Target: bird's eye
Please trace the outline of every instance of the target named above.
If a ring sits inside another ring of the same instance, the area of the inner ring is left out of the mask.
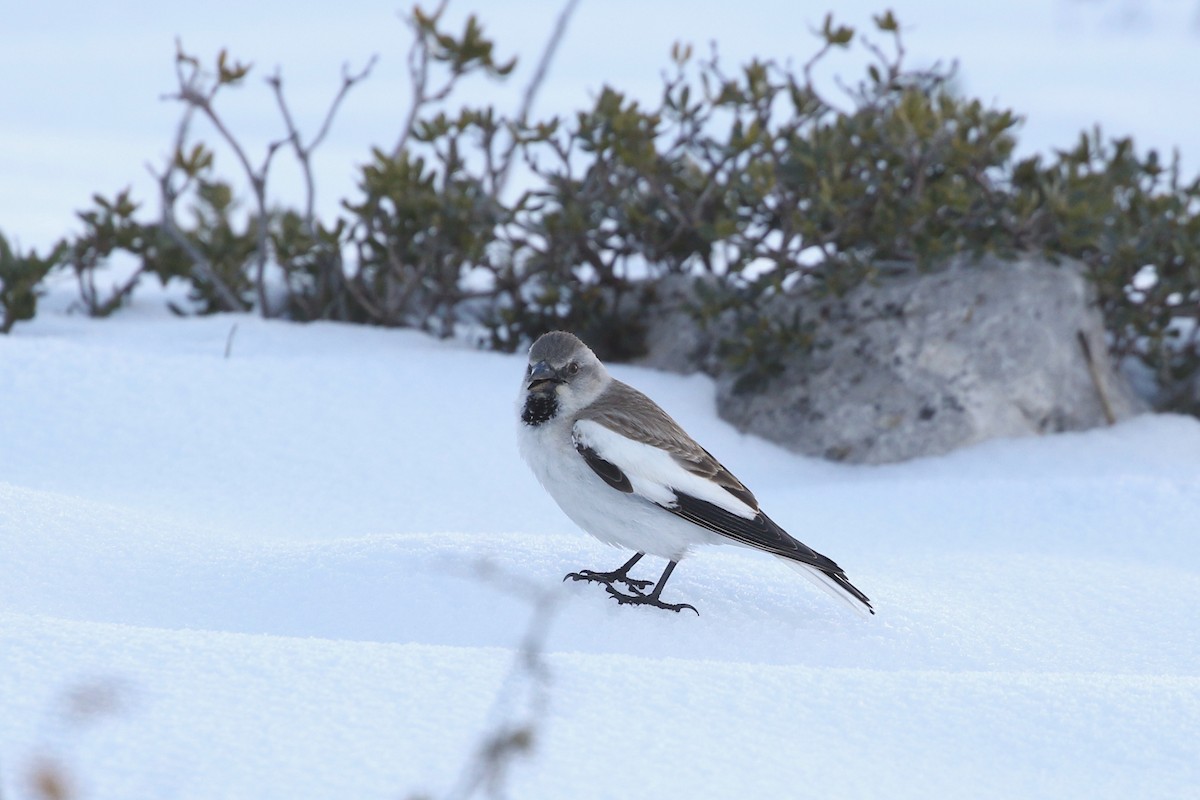
[[[567,366],[566,370],[569,375],[573,375],[577,374],[580,370],[580,364],[577,362],[570,362]]]

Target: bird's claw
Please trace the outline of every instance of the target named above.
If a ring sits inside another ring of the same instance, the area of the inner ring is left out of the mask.
[[[674,604],[663,602],[660,598],[661,590],[674,565],[673,561],[659,580],[654,591],[647,593],[648,588],[655,586],[655,582],[629,578],[626,571],[640,556],[640,554],[620,569],[610,572],[599,572],[591,570],[582,570],[565,575],[563,581],[572,580],[598,583],[604,586],[609,595],[616,599],[618,604],[639,605],[646,605],[671,611],[680,612],[685,608],[692,611],[699,617],[699,612],[694,606],[684,603]],[[628,594],[621,592],[614,585],[618,583],[624,584],[629,590]]]
[[[646,595],[636,591],[633,595],[626,595],[619,592],[610,584],[606,584],[606,590],[619,604],[640,605],[646,605],[671,611],[680,612],[685,608],[692,611],[699,617],[699,611],[692,605],[685,603],[672,604],[665,602],[653,595]]]
[[[562,578],[564,582],[569,579],[579,581],[600,583],[611,589],[613,583],[619,582],[624,584],[632,591],[641,595],[641,591],[653,585],[652,581],[647,580],[633,579],[616,572],[603,573],[585,569],[578,572],[569,573]]]

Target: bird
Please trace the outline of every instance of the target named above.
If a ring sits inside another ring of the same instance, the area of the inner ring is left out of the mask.
[[[876,613],[868,597],[853,585],[835,562],[792,537],[761,510],[754,494],[647,395],[614,377],[586,344],[569,331],[551,331],[540,336],[530,348],[519,395],[518,450],[540,483],[571,521],[600,541],[634,551],[632,558],[612,571],[581,570],[567,574],[563,579],[601,584],[619,604],[644,605],[677,612],[698,610],[689,603],[670,603],[662,599],[663,589],[679,562],[697,545],[734,543],[775,555],[833,596],[866,615]],[[668,561],[657,581],[634,579],[629,572],[647,554]]]

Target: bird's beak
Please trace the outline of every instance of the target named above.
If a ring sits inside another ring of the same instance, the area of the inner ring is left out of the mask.
[[[548,384],[557,384],[563,382],[555,370],[545,361],[540,361],[533,364],[528,378],[527,389],[532,391],[537,390],[549,390]]]

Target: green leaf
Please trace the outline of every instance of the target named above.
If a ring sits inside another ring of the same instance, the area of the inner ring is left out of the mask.
[[[881,15],[873,15],[872,19],[879,30],[886,32],[898,32],[899,26],[893,13],[890,9]]]

